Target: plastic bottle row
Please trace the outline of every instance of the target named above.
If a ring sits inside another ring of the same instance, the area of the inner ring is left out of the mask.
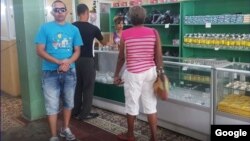
[[[250,49],[250,34],[235,34],[217,33],[189,33],[184,35],[184,44],[189,45],[197,45],[203,47],[227,47],[241,49]]]

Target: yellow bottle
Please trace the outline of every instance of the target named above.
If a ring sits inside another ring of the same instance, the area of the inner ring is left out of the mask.
[[[228,34],[227,34],[225,38],[224,46],[225,45],[227,47],[231,46],[230,45],[230,38]]]
[[[246,47],[246,34],[243,34],[240,42],[241,46],[242,47]]]
[[[206,43],[206,38],[205,40],[206,37],[204,33],[201,38],[201,45],[205,45]]]
[[[188,38],[187,33],[184,37],[184,43],[187,44],[188,42]]]
[[[219,45],[224,46],[225,44],[225,35],[223,33],[219,39]]]
[[[236,42],[234,37],[229,40],[230,44],[230,46],[234,47]]]
[[[205,43],[206,41],[206,45],[210,45],[211,43],[210,35],[207,35],[206,39]]]
[[[246,48],[247,46],[249,50],[250,48],[250,33],[246,39]]]
[[[214,40],[214,45],[217,46],[218,46],[220,42],[219,37],[218,33],[217,35],[216,33]]]

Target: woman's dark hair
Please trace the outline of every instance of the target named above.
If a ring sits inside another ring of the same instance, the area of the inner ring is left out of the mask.
[[[113,20],[115,24],[118,24],[124,21],[124,18],[121,16],[115,16]]]
[[[86,4],[79,4],[77,7],[77,12],[78,16],[86,12],[87,11],[89,11],[89,9]]]
[[[128,17],[129,17],[132,24],[135,25],[139,25],[143,24],[146,17],[146,11],[143,7],[139,6],[134,6],[130,8],[128,13]]]

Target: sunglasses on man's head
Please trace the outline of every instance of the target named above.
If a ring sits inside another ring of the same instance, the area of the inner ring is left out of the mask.
[[[53,8],[53,12],[56,13],[63,13],[67,11],[67,9],[65,8]]]

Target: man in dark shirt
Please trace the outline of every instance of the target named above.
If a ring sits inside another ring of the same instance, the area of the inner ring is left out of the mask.
[[[80,119],[89,119],[97,117],[100,114],[96,113],[90,113],[91,109],[93,97],[94,88],[96,72],[95,68],[93,52],[93,41],[95,38],[101,42],[104,45],[103,37],[99,28],[89,23],[88,24],[89,15],[89,11],[88,7],[84,4],[79,4],[77,7],[77,12],[79,19],[79,21],[72,23],[79,29],[83,42],[84,40],[84,44],[81,48],[81,53],[79,58],[76,62],[77,82],[75,93],[74,103],[74,107],[72,115],[77,118]]]

